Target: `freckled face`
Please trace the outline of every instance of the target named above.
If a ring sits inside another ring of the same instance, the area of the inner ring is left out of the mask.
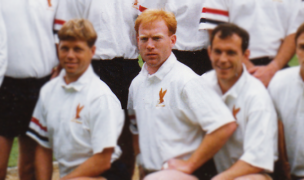
[[[159,20],[151,23],[143,24],[139,26],[139,30],[137,40],[140,54],[144,61],[146,62],[147,66],[149,66],[153,68],[159,68],[163,63],[169,57],[171,53],[171,51],[176,41],[176,36],[174,35],[169,35],[169,31],[167,26],[165,22],[163,20]]]

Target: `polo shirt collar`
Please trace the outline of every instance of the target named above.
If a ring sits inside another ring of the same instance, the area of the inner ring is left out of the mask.
[[[222,96],[222,98],[225,102],[226,101],[228,97],[232,97],[232,98],[236,99],[242,90],[242,89],[244,86],[246,82],[247,76],[249,76],[249,73],[248,73],[246,68],[244,64],[243,65],[243,70],[242,74],[235,84]]]
[[[92,77],[93,74],[93,76],[95,75],[92,67],[89,64],[89,66],[85,72],[80,76],[78,80],[69,84],[66,84],[64,77],[66,73],[65,69],[61,69],[63,70],[61,71],[59,77],[61,80],[61,87],[66,90],[69,91],[77,91],[77,92],[81,91],[86,84],[91,81]]]
[[[161,66],[156,73],[155,73],[151,75],[149,75],[147,70],[146,67],[146,62],[144,65],[142,69],[142,73],[143,75],[148,77],[148,79],[153,79],[157,78],[158,80],[162,80],[170,71],[173,67],[174,65],[177,61],[177,60],[174,54],[173,55],[172,51],[169,57]]]
[[[301,72],[301,67],[299,67],[299,70],[297,76],[297,81],[302,87],[303,89],[304,87],[304,80],[302,78],[300,72],[301,74],[300,70]]]

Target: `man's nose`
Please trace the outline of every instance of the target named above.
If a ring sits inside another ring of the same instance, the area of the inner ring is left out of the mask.
[[[67,58],[72,59],[75,57],[74,51],[71,49],[70,49],[67,54]]]
[[[147,49],[151,50],[155,48],[155,46],[153,40],[149,38],[147,44]]]
[[[226,62],[228,59],[228,57],[226,53],[221,53],[220,58],[219,57],[220,62]]]

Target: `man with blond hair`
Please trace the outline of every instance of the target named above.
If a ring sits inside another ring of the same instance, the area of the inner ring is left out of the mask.
[[[278,114],[279,118],[284,125],[285,138],[287,154],[289,163],[291,167],[292,180],[304,180],[304,147],[303,145],[304,133],[303,129],[304,125],[304,113],[304,98],[303,94],[304,90],[304,23],[298,29],[295,36],[296,50],[296,54],[298,58],[299,62],[299,66],[294,67],[279,71],[274,77],[271,82],[268,89],[273,101]]]
[[[200,84],[196,83],[198,76],[188,67],[178,61],[172,52],[172,48],[177,40],[175,35],[177,23],[174,14],[165,11],[149,9],[143,12],[136,20],[135,27],[137,34],[137,40],[140,53],[145,62],[139,75],[132,82],[129,91],[128,109],[135,111],[136,123],[132,124],[138,126],[139,144],[143,168],[146,175],[151,174],[145,179],[169,179],[179,173],[184,173],[177,179],[192,179],[196,177],[200,179],[210,179],[210,177],[206,177],[200,167],[212,157],[223,145],[236,128],[236,125],[230,112],[218,96],[209,88],[204,83]],[[137,129],[131,125],[132,132],[136,134]]]
[[[54,153],[55,157],[59,164],[61,180],[74,179],[105,179],[109,180],[126,179],[126,169],[122,168],[121,164],[118,159],[121,154],[121,150],[117,144],[117,140],[121,132],[124,122],[124,114],[119,101],[106,84],[100,80],[93,70],[90,64],[96,48],[94,44],[96,40],[97,35],[92,25],[89,21],[82,19],[77,19],[67,22],[61,29],[58,34],[60,40],[59,45],[59,56],[60,64],[63,68],[58,77],[49,82],[41,89],[38,102],[35,108],[27,135],[36,140],[39,144],[36,150],[36,179],[51,179],[52,173],[52,150]]]

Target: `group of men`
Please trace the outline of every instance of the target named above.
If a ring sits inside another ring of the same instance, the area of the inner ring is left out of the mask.
[[[274,163],[278,158],[278,135],[277,118],[284,122],[286,145],[293,180],[304,179],[304,149],[301,141],[304,135],[301,131],[304,106],[303,102],[304,64],[304,25],[303,2],[299,0],[229,1],[224,0],[184,1],[172,0],[140,1],[54,0],[36,1],[0,0],[0,117],[0,179],[5,179],[8,160],[14,137],[19,137],[20,154],[18,167],[20,179],[51,179],[53,154],[59,164],[61,179],[97,179],[106,180],[131,179],[134,165],[131,130],[133,134],[134,151],[138,159],[142,179],[212,179],[216,180],[245,179],[275,179]],[[296,51],[301,66],[280,71]],[[138,51],[145,63],[141,70],[137,62]],[[217,171],[212,172],[213,159]],[[129,116],[131,121],[129,130]]]

